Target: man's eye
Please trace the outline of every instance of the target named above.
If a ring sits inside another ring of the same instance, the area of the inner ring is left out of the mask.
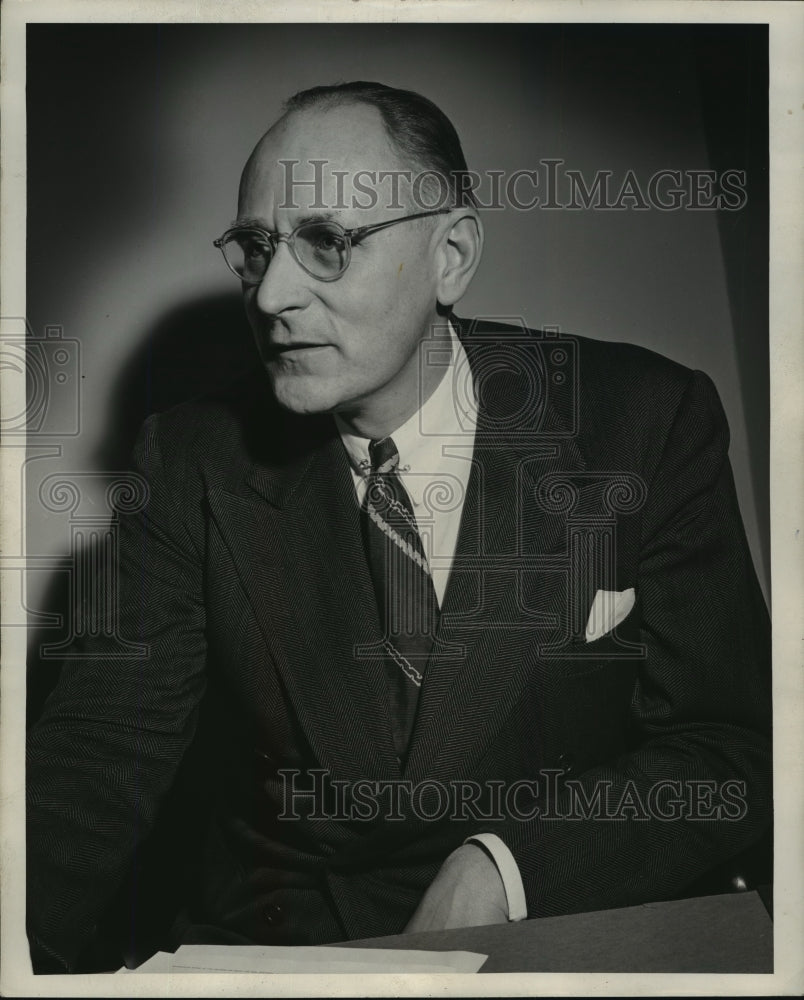
[[[341,252],[345,249],[345,242],[344,237],[337,233],[330,230],[320,230],[310,234],[310,238],[312,244],[315,249],[326,253]]]
[[[251,259],[256,259],[263,258],[271,253],[270,245],[263,241],[253,239],[240,241],[241,248],[245,257]]]

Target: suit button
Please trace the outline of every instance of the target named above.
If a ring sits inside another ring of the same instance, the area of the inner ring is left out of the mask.
[[[277,904],[272,904],[266,907],[265,912],[266,921],[270,925],[277,925],[281,923],[283,918],[283,914],[282,907]]]
[[[565,774],[573,774],[574,766],[571,756],[565,752],[558,755],[558,765],[564,770]]]

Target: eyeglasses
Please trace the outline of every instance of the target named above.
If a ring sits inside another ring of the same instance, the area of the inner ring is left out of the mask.
[[[298,226],[290,234],[272,233],[258,226],[247,225],[232,227],[212,243],[220,250],[229,269],[246,284],[255,285],[261,283],[281,242],[285,242],[299,265],[314,278],[324,281],[334,281],[343,275],[350,263],[352,246],[370,234],[399,223],[450,212],[448,207],[413,214],[362,227],[347,229],[332,221],[307,221]]]

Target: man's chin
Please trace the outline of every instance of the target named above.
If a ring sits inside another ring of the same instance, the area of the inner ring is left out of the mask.
[[[300,376],[277,376],[266,366],[269,380],[277,403],[285,410],[300,415],[313,415],[333,412],[337,408],[339,400],[331,385],[322,384],[323,380]]]

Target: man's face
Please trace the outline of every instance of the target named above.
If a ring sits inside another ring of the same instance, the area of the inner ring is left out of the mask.
[[[337,412],[368,436],[390,432],[412,414],[434,385],[419,386],[419,343],[438,319],[436,295],[436,248],[441,217],[404,223],[370,235],[353,247],[350,266],[339,279],[326,283],[305,272],[282,242],[259,286],[244,286],[245,307],[261,356],[279,403],[297,413]],[[349,229],[421,211],[402,194],[395,208],[388,184],[375,184],[376,204],[370,209],[352,205],[352,181],[358,171],[412,170],[389,145],[379,113],[372,107],[356,104],[326,110],[316,109],[289,115],[262,139],[245,168],[240,191],[238,222],[253,221],[273,232],[290,233],[300,222],[325,215]],[[314,179],[313,160],[326,160],[318,187],[296,183],[289,198],[289,169],[279,161],[299,161],[292,167],[294,181]]]

